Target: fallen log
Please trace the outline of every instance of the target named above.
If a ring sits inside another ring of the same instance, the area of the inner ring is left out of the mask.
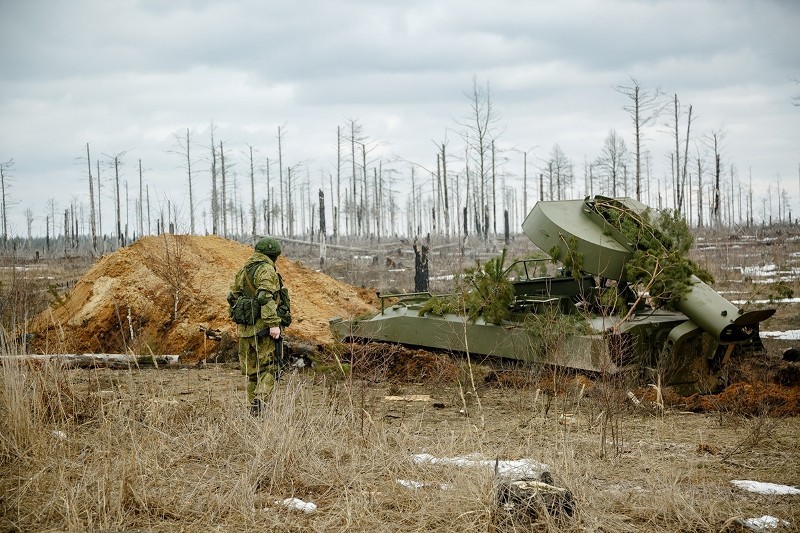
[[[174,366],[180,363],[178,355],[147,355],[125,354],[90,354],[37,354],[0,356],[0,365],[12,362],[34,366],[41,366],[45,364],[54,364],[66,368],[120,368],[124,369],[142,367],[154,368]]]

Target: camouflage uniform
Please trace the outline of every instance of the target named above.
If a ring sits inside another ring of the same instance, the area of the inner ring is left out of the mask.
[[[248,282],[245,278],[248,267],[256,263],[262,263],[255,270],[251,280],[257,292],[263,290],[269,295],[268,301],[261,306],[261,314],[254,325],[238,324],[238,333],[239,339],[238,350],[241,372],[248,377],[247,398],[254,411],[258,411],[261,403],[265,402],[270,395],[274,387],[279,366],[275,358],[275,341],[266,333],[260,339],[256,336],[261,331],[280,326],[281,321],[277,314],[277,304],[272,296],[279,290],[279,282],[274,261],[268,256],[257,251],[247,261],[237,273],[229,297],[234,299],[241,295]]]

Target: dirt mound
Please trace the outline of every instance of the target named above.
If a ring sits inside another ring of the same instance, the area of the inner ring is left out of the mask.
[[[216,352],[219,337],[235,336],[236,326],[229,318],[226,296],[236,271],[252,253],[252,247],[215,236],[183,236],[164,235],[146,237],[129,246],[101,258],[79,281],[69,295],[55,302],[32,321],[29,331],[33,334],[29,349],[44,353],[71,352],[107,353],[128,352],[148,354],[172,353],[184,356],[186,361],[198,360]],[[373,311],[375,302],[368,291],[356,289],[283,256],[278,259],[278,269],[291,293],[293,323],[286,331],[287,337],[318,344],[333,343],[327,320],[336,316],[349,317]]]
[[[353,374],[361,378],[377,382],[428,383],[451,383],[458,379],[459,371],[458,366],[454,360],[446,355],[433,353],[426,350],[409,348],[398,344],[375,342],[363,344],[359,343],[349,343],[342,346],[344,350],[335,355],[341,360],[351,365]]]

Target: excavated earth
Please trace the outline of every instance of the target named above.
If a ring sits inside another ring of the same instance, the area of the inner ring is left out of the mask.
[[[230,348],[237,328],[229,318],[226,297],[237,270],[253,252],[252,247],[215,236],[166,235],[145,237],[131,245],[101,258],[77,283],[71,293],[58,299],[29,325],[29,350],[41,353],[97,353],[176,354],[181,356],[181,361],[189,363],[207,358],[226,346]],[[291,296],[293,323],[285,332],[288,339],[317,345],[333,343],[328,324],[332,317],[358,316],[375,310],[375,298],[369,291],[352,287],[285,257],[280,256],[277,265]]]

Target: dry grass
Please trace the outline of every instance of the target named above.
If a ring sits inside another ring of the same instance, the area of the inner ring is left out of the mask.
[[[50,366],[32,368],[5,361],[0,367],[0,532],[116,531],[487,531],[492,510],[493,471],[413,463],[412,454],[426,452],[438,457],[528,458],[549,464],[557,482],[574,493],[577,511],[573,518],[543,517],[533,530],[607,532],[672,531],[701,532],[736,531],[735,519],[774,515],[800,529],[800,508],[797,496],[759,496],[732,488],[732,478],[800,485],[800,417],[774,418],[766,408],[701,414],[632,406],[618,385],[584,383],[569,374],[542,377],[538,368],[526,373],[496,373],[479,366],[426,365],[439,379],[423,385],[396,381],[409,378],[408,366],[378,357],[363,361],[376,379],[334,379],[329,375],[286,376],[263,419],[251,419],[244,404],[244,378],[227,366],[173,370],[68,370]],[[720,265],[715,273],[721,287],[743,291],[742,298],[757,298],[767,289],[721,266],[753,263],[748,247],[719,246],[696,254],[708,265]],[[757,261],[781,264],[794,260],[798,245],[795,241],[767,247]],[[22,319],[32,314],[32,301],[4,297],[4,316]],[[307,514],[274,503],[292,496],[317,504],[317,511]],[[775,329],[796,322],[796,308],[785,306],[771,323]],[[385,395],[429,394],[432,402],[387,402]],[[398,478],[427,484],[410,490],[397,483]],[[382,286],[405,285],[387,271]],[[405,358],[418,370],[420,356]],[[378,286],[364,272],[364,285]]]
[[[797,418],[770,424],[770,432],[741,451],[741,445],[752,433],[753,424],[741,419],[669,412],[659,418],[621,407],[615,418],[617,437],[613,447],[601,450],[599,412],[607,397],[567,387],[546,415],[543,394],[531,388],[515,389],[479,388],[481,412],[464,418],[457,385],[392,385],[392,394],[427,392],[446,407],[435,410],[430,402],[385,402],[386,388],[316,376],[290,376],[279,389],[264,419],[251,419],[243,404],[242,378],[231,368],[134,371],[34,369],[7,364],[0,367],[0,531],[240,531],[244,530],[385,531],[486,531],[490,519],[493,475],[490,469],[414,464],[410,455],[425,451],[439,457],[475,455],[487,459],[529,458],[549,463],[558,483],[574,492],[578,513],[571,520],[543,517],[537,531],[721,531],[734,518],[771,514],[798,524],[793,497],[764,497],[735,491],[728,481],[740,478],[798,484],[800,457],[795,445],[800,429]],[[291,496],[315,503],[319,508],[309,515],[274,504]],[[428,486],[408,490],[397,479],[420,481]],[[736,463],[721,460],[724,452],[736,449]]]

